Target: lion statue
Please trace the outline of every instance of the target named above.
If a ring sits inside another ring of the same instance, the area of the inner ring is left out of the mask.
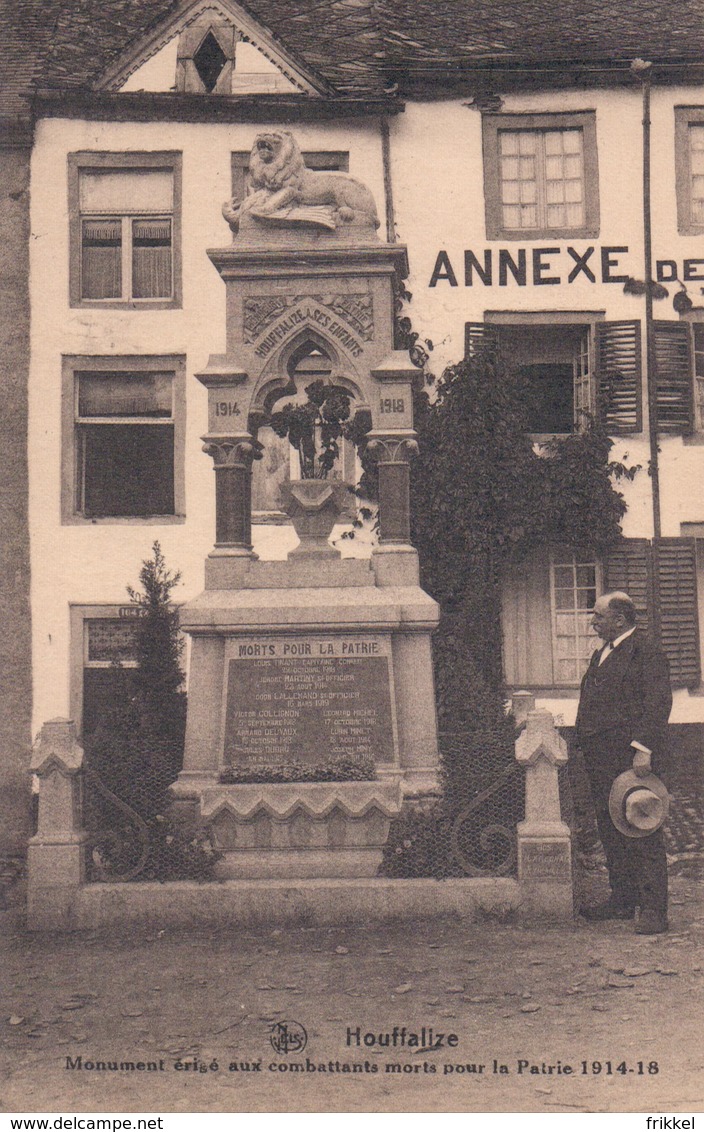
[[[310,170],[306,166],[296,140],[290,132],[274,130],[257,135],[253,145],[250,160],[250,187],[243,201],[228,200],[223,206],[223,215],[235,234],[247,218],[263,222],[307,222],[335,229],[339,223],[358,223],[380,227],[374,197],[365,185],[346,173]]]

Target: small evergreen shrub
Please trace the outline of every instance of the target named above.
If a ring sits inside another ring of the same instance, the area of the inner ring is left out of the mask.
[[[185,676],[181,667],[182,642],[179,635],[178,611],[171,600],[181,575],[168,570],[158,541],[152,546],[152,557],[144,562],[139,576],[141,590],[126,587],[130,598],[142,615],[135,619],[135,651],[138,665],[131,674],[128,702],[114,706],[86,742],[86,762],[88,782],[87,817],[89,828],[96,831],[94,857],[97,876],[127,876],[139,867],[138,879],[188,879],[208,877],[218,855],[199,830],[185,830],[170,817],[171,802],[168,789],[182,768],[185,736],[186,703],[181,688]],[[146,838],[148,845],[146,861],[142,860],[140,850]],[[126,807],[136,812],[137,819],[131,817]]]

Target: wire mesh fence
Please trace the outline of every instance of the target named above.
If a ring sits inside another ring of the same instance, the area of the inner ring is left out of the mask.
[[[392,824],[381,867],[381,875],[395,877],[510,876],[516,873],[516,827],[524,812],[524,771],[514,762],[512,750],[478,757],[466,733],[444,732],[440,734],[441,780],[444,788],[440,792],[407,801],[400,816]],[[209,830],[192,819],[174,818],[166,791],[161,805],[155,805],[155,785],[148,760],[140,772],[133,766],[130,773],[88,757],[86,766],[84,818],[91,845],[91,880],[180,879],[196,876],[206,880],[217,857]],[[452,763],[454,771],[451,782],[462,784],[461,789],[450,790],[441,766]]]
[[[517,824],[524,816],[525,794],[523,769],[513,760],[513,751],[492,748],[479,756],[466,732],[446,732],[439,734],[441,766],[453,768],[451,789],[448,774],[443,775],[443,790],[441,795],[411,803],[392,826],[382,865],[382,875],[402,877],[515,876],[517,864]]]

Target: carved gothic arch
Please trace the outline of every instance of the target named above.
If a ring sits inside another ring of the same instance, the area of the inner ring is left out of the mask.
[[[278,353],[270,359],[261,374],[252,399],[251,416],[260,423],[267,419],[275,402],[285,393],[303,392],[305,378],[301,376],[297,379],[297,366],[316,350],[331,363],[327,369],[331,383],[345,389],[350,395],[356,412],[370,409],[357,371],[347,356],[320,331],[310,326],[306,326],[282,346]]]

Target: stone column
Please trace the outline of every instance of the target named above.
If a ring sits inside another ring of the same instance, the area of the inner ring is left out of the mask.
[[[28,926],[32,929],[65,929],[71,928],[76,894],[86,878],[87,835],[82,828],[83,749],[78,742],[73,721],[58,718],[44,724],[32,753],[30,770],[39,779],[39,809],[37,834],[28,843]]]
[[[237,436],[208,435],[204,439],[203,451],[213,458],[216,478],[216,531],[215,550],[229,554],[252,556],[251,527],[251,493],[252,461],[261,457],[260,447],[249,434]]]
[[[187,719],[183,767],[176,782],[170,787],[170,794],[177,800],[182,812],[190,813],[190,809],[203,790],[214,785],[218,779],[222,757],[222,743],[221,726],[223,675],[225,667],[225,637],[221,634],[197,634],[192,636],[189,677]]]
[[[211,355],[206,370],[194,375],[208,391],[208,433],[203,437],[204,451],[214,459],[216,479],[216,528],[215,555],[253,557],[251,538],[251,469],[253,460],[261,457],[262,446],[250,435],[248,423],[248,396],[245,391],[249,374],[226,356]]]
[[[516,741],[515,755],[517,762],[525,767],[525,820],[518,825],[518,876],[522,898],[522,908],[528,915],[569,920],[573,914],[573,906],[570,829],[561,819],[557,768],[567,763],[567,747],[557,730],[551,713],[545,710],[532,710],[527,713],[526,727]]]
[[[511,710],[517,725],[521,726],[526,724],[529,713],[535,710],[536,701],[533,693],[526,691],[518,691],[513,693],[511,701]]]
[[[380,545],[410,545],[410,458],[418,452],[418,446],[414,436],[382,435],[375,432],[367,447],[378,463]]]

